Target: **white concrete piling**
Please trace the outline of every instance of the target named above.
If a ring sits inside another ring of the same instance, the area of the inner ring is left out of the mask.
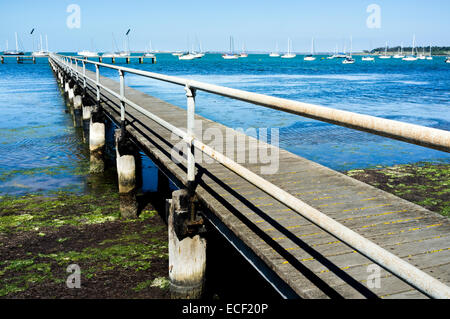
[[[136,197],[136,164],[135,155],[136,151],[132,142],[122,135],[120,129],[115,131],[116,161],[118,178],[120,205],[121,216],[125,218],[136,218],[138,213],[138,207]]]

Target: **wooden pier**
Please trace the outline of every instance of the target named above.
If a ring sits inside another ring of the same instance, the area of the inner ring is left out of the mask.
[[[152,65],[156,63],[156,56],[147,57],[145,56],[121,56],[107,57],[100,56],[96,57],[78,57],[86,60],[91,59],[98,59],[98,62],[102,63],[105,62],[109,62],[113,64],[114,64],[121,60],[125,60],[125,64],[130,64],[133,59],[138,60],[139,64],[143,64],[146,60],[150,60]]]
[[[30,62],[34,64],[36,64],[36,59],[40,57],[33,56],[15,55],[1,55],[0,58],[0,63],[3,64],[9,59],[14,59],[18,64],[22,64],[26,62]],[[46,58],[47,60],[47,57],[43,57],[41,58]]]
[[[203,218],[224,235],[281,295],[287,298],[428,298],[424,292],[376,264],[373,260],[301,215],[287,204],[275,199],[262,189],[205,154],[202,161],[196,161],[196,174],[193,189]],[[195,120],[202,123],[201,135],[207,132],[221,132],[224,137],[231,133],[237,138],[234,151],[226,156],[244,156],[248,159],[252,151],[264,152],[268,149],[279,153],[279,168],[275,174],[262,175],[264,179],[295,197],[439,281],[445,285],[450,284],[450,219],[282,149],[277,149],[214,121],[195,115]],[[189,162],[182,156],[173,153],[184,141],[158,122],[132,107],[127,107],[124,115],[124,100],[118,97],[120,95],[161,119],[179,128],[189,128],[187,117],[188,111],[129,87],[121,88],[121,83],[87,70],[78,65],[76,69],[79,73],[65,80],[74,80],[79,87],[86,87],[86,94],[93,100],[99,99],[102,112],[113,121],[124,128],[134,142],[148,155],[161,171],[181,188],[192,187],[187,175]],[[70,74],[63,63],[55,58],[52,63],[59,79]],[[263,164],[246,161],[242,166],[260,176]],[[100,89],[91,81],[83,82],[82,72],[91,79],[98,79],[104,89]],[[230,271],[239,272],[230,264]],[[223,143],[223,151],[228,146]]]

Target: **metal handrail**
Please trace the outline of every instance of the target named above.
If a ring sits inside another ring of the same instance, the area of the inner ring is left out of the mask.
[[[84,74],[84,78],[89,80],[97,85],[97,98],[99,94],[99,88],[102,88],[121,100],[121,114],[124,114],[125,103],[140,112],[180,137],[189,145],[196,148],[268,194],[324,230],[359,252],[368,258],[428,296],[435,298],[443,298],[450,299],[450,287],[434,278],[400,258],[348,228],[275,185],[266,180],[200,141],[191,134],[192,127],[186,132],[174,126],[124,97],[124,90],[120,89],[120,95],[99,83],[99,67],[102,66],[128,73],[141,74],[136,70],[112,66],[103,63],[89,62],[96,65],[96,81],[85,75],[84,63],[82,73],[67,62],[73,57],[65,57],[50,55],[51,59],[67,70],[78,74]],[[189,85],[194,82],[177,78],[158,75],[158,79],[166,78],[167,82],[185,85],[188,101],[188,123],[193,120],[195,104],[193,88],[201,89],[199,85]],[[192,152],[188,152],[188,182],[192,180],[193,172],[192,164],[195,164]],[[228,89],[221,87],[221,95],[225,95],[223,89]],[[202,83],[203,91],[208,84]],[[124,80],[119,84],[124,87]],[[148,77],[156,78],[147,74]],[[170,78],[174,78],[174,82]],[[152,73],[141,71],[145,73]],[[240,98],[229,96],[233,98]]]

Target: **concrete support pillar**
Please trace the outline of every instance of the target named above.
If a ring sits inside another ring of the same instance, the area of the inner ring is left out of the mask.
[[[68,82],[69,89],[68,90],[68,97],[70,102],[73,102],[74,94],[74,88],[73,90],[75,83],[73,79],[70,79]]]
[[[89,130],[91,115],[93,109],[95,104],[93,100],[86,96],[85,95],[82,99],[82,118],[84,135],[89,137]]]
[[[89,134],[90,161],[90,173],[100,173],[104,171],[104,161],[105,135],[105,120],[104,115],[101,110],[96,109],[91,115]]]
[[[73,103],[74,113],[74,126],[77,127],[81,127],[82,125],[82,117],[81,119],[82,113],[82,92],[81,88],[77,85],[75,85],[73,89],[74,93]]]
[[[168,228],[169,252],[169,274],[171,295],[173,299],[198,299],[202,297],[205,277],[206,263],[206,239],[202,237],[197,231],[189,231],[190,205],[189,195],[187,190],[178,190],[173,193],[169,211]]]
[[[121,216],[125,218],[136,218],[138,213],[138,207],[136,199],[136,162],[135,157],[137,152],[134,145],[126,136],[122,136],[120,128],[115,131],[116,160],[117,168],[119,191]]]

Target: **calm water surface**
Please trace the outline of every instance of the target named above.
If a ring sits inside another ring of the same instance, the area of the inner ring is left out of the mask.
[[[159,54],[157,64],[136,64],[131,67],[199,80],[225,86],[397,120],[446,130],[450,130],[450,65],[444,63],[444,57],[410,63],[393,59],[362,62],[356,56],[357,64],[343,65],[340,60],[328,60],[319,58],[313,62],[304,62],[301,56],[288,60],[259,55],[251,55],[246,59],[224,60],[218,55],[208,55],[197,61],[180,61],[170,54]],[[84,191],[88,157],[80,136],[73,127],[54,77],[45,59],[37,64],[16,65],[13,61],[0,66],[0,194],[18,194],[30,192],[44,192],[62,188],[74,191]],[[280,128],[280,146],[301,156],[338,170],[424,161],[439,161],[450,162],[450,155],[440,152],[364,133],[205,93],[198,91],[196,111],[201,115],[234,128]],[[127,74],[126,84],[184,108],[186,103],[183,87],[176,86]],[[102,74],[118,79],[116,72],[102,69]]]

